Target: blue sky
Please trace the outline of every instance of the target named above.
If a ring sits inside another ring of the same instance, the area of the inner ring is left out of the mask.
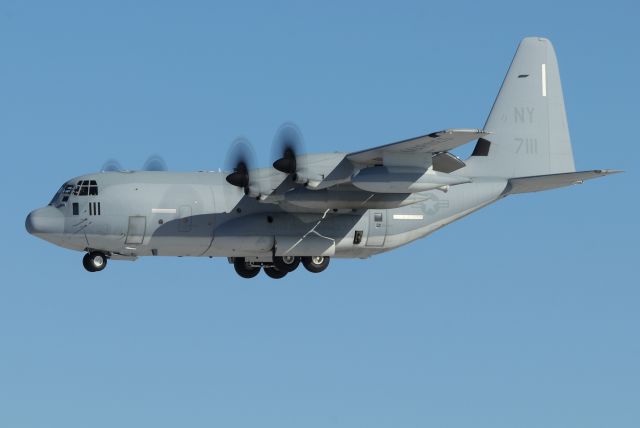
[[[565,5],[559,2],[149,2],[4,2],[0,2],[0,136],[3,152],[2,180],[7,190],[0,214],[5,231],[0,250],[0,427],[218,426],[337,427],[435,426],[452,427],[637,427],[640,422],[640,343],[639,336],[637,142],[638,94],[637,1]],[[23,220],[29,211],[47,203],[60,184],[70,177],[99,169],[108,158],[117,158],[125,168],[140,168],[150,154],[160,153],[174,170],[215,169],[223,165],[229,143],[238,136],[247,137],[266,166],[275,129],[288,120],[301,127],[309,151],[353,151],[450,127],[482,127],[519,40],[532,34],[551,38],[559,58],[577,168],[620,168],[628,172],[569,189],[508,198],[405,248],[367,260],[335,260],[321,276],[297,272],[278,282],[261,275],[252,282],[239,279],[225,260],[163,258],[114,263],[98,275],[84,272],[80,254],[54,247],[25,233]]]

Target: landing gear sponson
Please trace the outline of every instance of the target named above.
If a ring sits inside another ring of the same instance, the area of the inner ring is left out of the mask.
[[[238,275],[244,278],[252,278],[258,275],[262,268],[267,276],[276,279],[280,279],[292,272],[301,264],[310,272],[315,273],[319,273],[325,270],[329,264],[330,258],[322,256],[304,257],[285,256],[283,257],[274,257],[272,263],[260,262],[251,262],[242,257],[236,257],[231,260]]]

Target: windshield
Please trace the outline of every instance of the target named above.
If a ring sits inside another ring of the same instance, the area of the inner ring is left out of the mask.
[[[50,205],[54,205],[58,203],[59,202],[66,202],[69,198],[69,196],[74,188],[74,185],[70,184],[66,184],[62,186],[61,187],[56,193],[49,204]],[[60,201],[61,196],[62,200]]]
[[[64,184],[56,193],[50,202],[49,205],[54,205],[58,200],[64,189]]]
[[[98,188],[96,180],[83,180],[78,182],[73,190],[73,194],[79,196],[88,196],[86,195],[97,196],[98,194]]]

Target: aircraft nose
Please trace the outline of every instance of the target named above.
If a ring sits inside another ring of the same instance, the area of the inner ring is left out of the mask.
[[[30,234],[37,235],[60,234],[64,232],[64,215],[57,209],[51,206],[45,206],[47,207],[40,208],[33,211],[27,216],[25,223],[25,227]]]

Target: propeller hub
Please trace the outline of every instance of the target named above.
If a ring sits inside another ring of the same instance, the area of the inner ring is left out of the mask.
[[[277,160],[273,163],[273,167],[277,170],[284,173],[289,174],[293,174],[296,172],[297,168],[296,156],[292,148],[288,147],[284,150],[283,157]]]
[[[240,162],[237,166],[232,173],[226,176],[226,181],[234,186],[243,188],[247,188],[249,184],[249,175],[247,166],[244,162]]]

